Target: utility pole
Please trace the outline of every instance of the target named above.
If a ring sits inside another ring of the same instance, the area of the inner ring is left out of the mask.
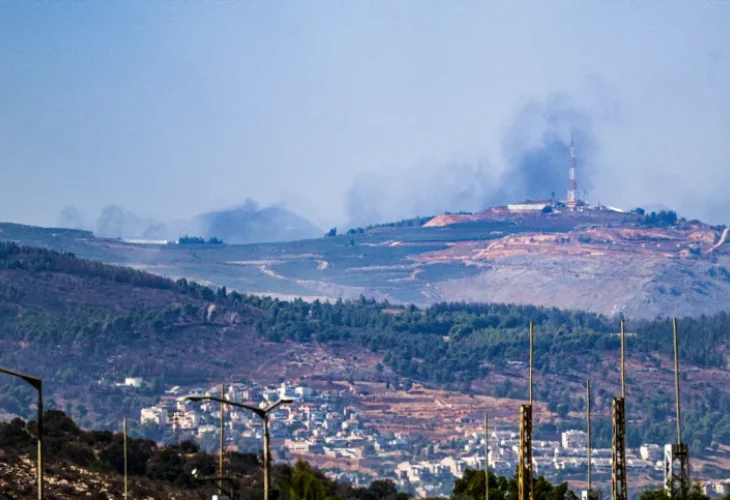
[[[628,500],[627,485],[626,460],[625,441],[626,437],[625,410],[625,343],[624,320],[620,321],[620,371],[621,393],[620,397],[613,398],[612,429],[613,427],[612,454],[612,500]]]
[[[43,446],[43,407],[42,384],[42,380],[38,379],[37,383],[38,399],[37,408],[38,430],[37,452],[38,496],[39,500],[43,500],[44,492],[43,465],[44,467]]]
[[[485,445],[485,500],[489,500],[489,465],[488,461],[489,457],[489,443],[488,420],[488,414],[485,414],[484,421]]]
[[[270,467],[271,455],[270,450],[269,417],[270,413],[283,404],[291,404],[295,400],[287,399],[282,399],[264,409],[228,400],[214,396],[197,396],[191,395],[180,398],[181,400],[194,402],[209,401],[219,402],[222,407],[225,403],[230,406],[246,409],[251,411],[264,421],[264,428],[264,500],[269,500],[270,486]],[[224,479],[221,473],[220,486]],[[222,457],[221,459],[221,472],[222,470]],[[220,489],[222,492],[222,485]]]
[[[582,500],[602,500],[602,493],[599,491],[594,491],[592,488],[592,447],[591,424],[591,398],[590,379],[586,379],[586,415],[587,437],[587,490],[582,492]]]
[[[586,382],[586,411],[587,433],[587,465],[588,463],[587,472],[587,480],[589,495],[592,490],[591,472],[592,466],[591,443],[591,401],[590,378]]]
[[[270,445],[269,422],[268,414],[263,416],[264,424],[264,496],[265,500],[270,500],[270,451],[269,449]]]
[[[39,500],[43,500],[44,492],[44,481],[43,468],[44,464],[43,451],[43,382],[40,378],[0,367],[0,372],[9,375],[22,379],[36,390],[38,398],[37,403],[37,429],[38,433],[37,440],[37,492]]]
[[[520,419],[520,460],[518,472],[518,500],[533,500],[532,475],[532,413],[533,391],[533,323],[531,320],[529,327],[529,404],[521,406]]]
[[[680,378],[679,365],[678,338],[677,318],[673,318],[674,348],[675,393],[676,403],[676,414],[677,444],[665,444],[664,462],[665,488],[671,499],[685,499],[688,493],[690,484],[690,474],[689,451],[688,445],[682,443],[681,428]]]
[[[219,490],[223,491],[224,463],[223,462],[224,457],[225,435],[225,404],[221,401],[220,406],[220,436],[219,459],[219,475],[221,479],[219,481]],[[221,400],[224,400],[225,400],[225,384],[221,384]]]
[[[125,416],[123,419],[123,450],[124,458],[123,462],[124,468],[124,499],[128,500],[128,452],[127,437],[128,433],[127,428],[127,419]]]

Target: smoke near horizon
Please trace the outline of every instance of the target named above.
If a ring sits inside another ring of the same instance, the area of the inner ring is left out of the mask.
[[[352,185],[347,193],[346,210],[349,226],[359,226],[419,216],[435,215],[446,212],[476,212],[492,206],[518,202],[528,199],[566,198],[570,160],[570,142],[572,136],[575,144],[579,197],[583,199],[585,191],[590,191],[596,170],[597,140],[592,124],[593,120],[588,111],[577,106],[566,95],[554,94],[542,100],[533,100],[525,104],[517,113],[502,139],[502,144],[507,164],[501,170],[488,160],[473,163],[455,162],[434,167],[419,166],[391,176],[364,175]]]
[[[468,3],[427,1],[415,3],[388,2],[302,3],[231,2],[210,9],[194,4],[173,7],[160,2],[141,2],[119,13],[104,3],[59,4],[12,2],[0,6],[5,23],[0,40],[10,57],[0,58],[0,92],[4,96],[0,124],[0,214],[4,220],[39,225],[83,226],[108,234],[163,235],[174,220],[190,221],[199,214],[237,206],[250,196],[264,207],[284,207],[321,228],[361,225],[446,211],[475,211],[491,205],[532,197],[565,196],[570,133],[575,134],[579,194],[617,207],[664,204],[689,217],[720,223],[730,222],[730,205],[725,188],[730,182],[730,73],[728,11],[722,3],[622,4],[571,1],[544,3]],[[69,202],[76,208],[58,216]]]
[[[566,95],[552,95],[542,101],[530,101],[519,111],[503,140],[503,148],[508,164],[490,198],[492,204],[504,204],[534,198],[546,198],[566,199],[567,193],[571,137],[575,146],[578,193],[580,198],[593,187],[592,180],[596,170],[597,141],[592,126],[593,121],[588,110],[579,108]]]
[[[322,230],[300,216],[278,206],[261,207],[255,200],[248,198],[241,205],[231,208],[203,213],[189,220],[179,219],[164,221],[143,218],[119,205],[106,205],[93,226],[84,223],[79,211],[74,206],[66,206],[60,213],[58,218],[60,227],[91,230],[97,236],[107,238],[159,240],[175,241],[185,235],[207,238],[216,237],[228,243],[239,244],[296,240],[322,236]]]

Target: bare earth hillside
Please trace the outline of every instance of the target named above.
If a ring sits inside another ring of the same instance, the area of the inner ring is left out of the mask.
[[[556,213],[523,213],[500,208],[477,214],[436,216],[422,227],[400,226],[353,230],[348,234],[286,243],[243,245],[144,245],[99,239],[86,232],[0,224],[0,239],[72,252],[80,256],[135,267],[176,279],[182,277],[242,292],[280,297],[328,300],[355,298],[361,295],[395,303],[426,305],[443,301],[504,302],[586,310],[609,315],[624,314],[638,319],[662,316],[710,314],[721,310],[730,300],[730,252],[725,227],[712,227],[697,221],[680,220],[670,224],[657,223],[642,215],[604,210]]]

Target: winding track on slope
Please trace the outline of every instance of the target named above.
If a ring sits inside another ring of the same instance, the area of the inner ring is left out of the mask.
[[[728,233],[730,229],[726,227],[723,231],[723,232],[718,242],[714,245],[708,250],[708,253],[711,253],[725,243]]]

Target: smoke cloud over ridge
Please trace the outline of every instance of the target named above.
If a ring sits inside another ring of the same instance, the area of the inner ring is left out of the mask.
[[[361,177],[348,190],[346,209],[349,226],[358,226],[418,216],[434,215],[446,212],[475,212],[493,206],[537,198],[550,198],[565,199],[567,189],[571,135],[575,144],[579,196],[583,197],[585,191],[590,191],[596,170],[597,142],[591,114],[573,103],[567,96],[556,94],[539,101],[531,101],[521,108],[506,131],[502,143],[506,165],[501,169],[485,159],[475,163],[453,162],[433,167],[418,166],[391,176],[370,175]]]
[[[592,188],[592,180],[596,167],[595,161],[597,152],[596,141],[592,126],[593,121],[588,111],[578,108],[567,96],[554,95],[541,102],[533,101],[524,106],[518,114],[503,140],[503,145],[509,168],[501,175],[497,186],[491,197],[492,203],[501,204],[532,198],[550,198],[554,195],[557,199],[564,199],[568,183],[568,171],[570,160],[570,142],[572,136],[575,147],[579,196]]]
[[[321,236],[322,230],[303,218],[283,208],[275,206],[262,207],[255,201],[249,198],[239,206],[228,209],[208,212],[197,216],[190,220],[175,220],[162,222],[142,217],[118,205],[105,206],[93,227],[86,226],[76,207],[66,206],[59,215],[59,225],[63,227],[92,230],[96,236],[110,238],[158,240],[176,241],[180,237],[186,235],[208,238],[216,237],[228,243],[245,243],[279,241],[303,239]]]

